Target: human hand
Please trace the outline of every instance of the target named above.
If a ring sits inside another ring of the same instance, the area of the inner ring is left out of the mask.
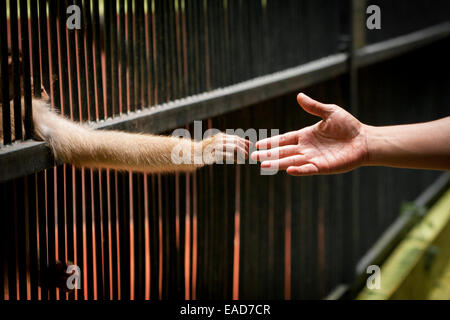
[[[297,97],[297,101],[306,112],[321,117],[321,121],[311,126],[305,128],[262,140],[256,143],[256,148],[264,150],[252,152],[251,159],[261,161],[261,168],[271,170],[285,170],[289,175],[302,176],[320,174],[330,174],[347,172],[362,165],[367,158],[368,148],[364,125],[349,113],[337,105],[321,103],[312,99],[301,92]]]

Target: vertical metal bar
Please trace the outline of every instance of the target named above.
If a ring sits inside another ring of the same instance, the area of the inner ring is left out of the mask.
[[[191,95],[195,93],[194,80],[195,76],[194,61],[194,33],[192,28],[193,24],[192,1],[188,1],[182,0],[185,4],[185,15],[184,13],[185,21],[185,30],[184,35],[186,46],[186,63],[185,63],[187,71],[185,72],[187,79],[187,95]]]
[[[31,85],[30,62],[29,38],[28,29],[28,19],[27,0],[20,0],[20,12],[21,20],[20,18],[21,28],[20,32],[22,43],[22,51],[23,61],[22,59],[23,71],[24,94],[25,112],[24,124],[25,128],[25,139],[32,139],[34,130],[33,127],[32,117],[31,94]]]
[[[119,45],[120,49],[119,53],[120,71],[120,85],[121,91],[120,89],[121,99],[121,113],[127,112],[128,107],[127,94],[128,90],[127,81],[127,65],[126,36],[125,6],[125,0],[120,0],[119,3]]]
[[[350,105],[351,112],[356,116],[358,115],[358,70],[355,64],[354,59],[355,50],[363,45],[364,37],[361,32],[365,32],[365,30],[360,23],[361,21],[361,17],[364,13],[363,8],[364,3],[361,1],[351,0],[351,12],[349,25],[351,34],[349,52],[349,83]],[[360,182],[360,174],[359,170],[353,171],[351,176],[352,186],[352,230],[351,259],[352,265],[355,265],[359,255],[359,251],[360,235],[358,231],[359,229],[359,212]],[[352,270],[351,274],[346,275],[348,280],[353,281],[354,271]]]
[[[39,245],[38,249],[39,261],[39,273],[40,295],[42,300],[48,300],[48,286],[43,277],[47,272],[48,269],[47,264],[47,228],[45,200],[45,172],[43,171],[35,174],[36,192],[36,198],[37,200],[36,209],[38,217],[38,231],[39,235],[38,240]]]
[[[27,236],[25,223],[27,221],[25,213],[24,201],[23,197],[24,193],[23,186],[23,177],[13,180],[12,198],[9,201],[13,202],[14,209],[11,213],[14,217],[14,225],[15,235],[14,239],[16,254],[16,263],[17,263],[15,272],[17,276],[16,275],[17,299],[20,300],[26,300],[27,296],[26,271],[27,264],[26,263],[27,256],[26,248]]]
[[[78,81],[78,88],[80,96],[80,103],[78,119],[80,119],[80,122],[88,119],[88,103],[89,99],[87,93],[87,88],[86,84],[87,80],[86,76],[85,53],[84,38],[84,34],[85,28],[81,28],[76,30],[76,39],[74,34],[73,40],[76,48],[76,58],[74,59],[77,65],[76,73],[70,76],[76,77]],[[81,0],[73,2],[81,8],[82,8],[82,4]],[[86,17],[83,17],[82,25],[84,25]]]
[[[51,95],[50,84],[50,79],[49,58],[50,58],[48,50],[48,34],[47,36],[48,29],[47,22],[48,18],[47,13],[47,0],[39,0],[39,45],[41,64],[41,68],[42,84],[49,95]]]
[[[83,253],[86,257],[85,262],[85,285],[86,283],[85,292],[85,298],[89,300],[98,298],[97,293],[97,278],[96,267],[97,257],[96,252],[97,248],[96,245],[95,214],[93,206],[91,179],[91,170],[86,168],[81,168],[81,185],[82,203],[83,235],[84,239],[83,240],[84,251]]]
[[[85,24],[86,17],[83,15],[81,19],[82,28],[76,30],[76,39],[74,34],[72,40],[73,40],[76,48],[76,58],[74,59],[77,65],[76,72],[75,74],[71,75],[71,77],[76,77],[78,81],[78,85],[80,97],[80,101],[79,114],[77,119],[80,119],[80,122],[84,120],[88,120],[89,111],[88,110],[88,106],[89,98],[87,94],[87,85],[86,87],[87,80],[86,73],[85,54],[86,56],[84,41],[84,32],[86,31]],[[72,2],[80,8],[84,8],[81,0],[77,0]]]
[[[41,69],[42,83],[45,89],[49,95],[51,95],[50,78],[49,60],[48,45],[48,29],[47,22],[48,18],[47,13],[47,0],[39,0],[39,28],[40,54],[41,62],[40,60]]]
[[[33,95],[37,97],[41,97],[41,84],[40,65],[39,48],[40,50],[39,43],[39,33],[38,14],[37,1],[30,1],[30,13],[31,35],[32,64],[33,74]]]
[[[22,94],[21,89],[21,74],[23,67],[22,63],[23,57],[21,57],[19,50],[19,44],[18,40],[19,36],[18,31],[18,11],[17,7],[18,1],[16,0],[12,0],[10,3],[10,24],[12,59],[13,82],[8,83],[13,86],[14,94],[13,100],[14,108],[14,140],[20,140],[23,138],[22,127],[22,113],[21,98]],[[4,79],[9,79],[9,75],[8,77],[4,77]]]
[[[116,243],[115,226],[115,219],[113,218],[115,215],[115,203],[116,203],[112,187],[113,185],[111,181],[113,176],[109,169],[102,172],[99,178],[101,179],[100,185],[104,186],[103,195],[104,200],[103,211],[104,226],[103,229],[105,239],[107,239],[105,247],[104,267],[105,273],[105,286],[106,290],[105,295],[108,299],[117,299],[118,294],[117,289],[117,255],[115,243]]]
[[[154,105],[154,95],[156,86],[155,85],[156,81],[154,75],[154,46],[153,25],[154,21],[153,16],[153,0],[147,0],[147,13],[146,17],[147,21],[147,42],[148,46],[147,53],[147,63],[148,69],[147,67],[148,83],[148,106]]]
[[[81,290],[76,291],[76,296],[77,300],[84,300],[86,295],[86,281],[87,277],[85,264],[86,264],[83,245],[84,240],[83,235],[83,196],[81,190],[81,186],[82,180],[81,175],[81,171],[72,167],[67,166],[66,177],[66,182],[72,186],[68,188],[66,197],[70,199],[67,204],[72,204],[72,220],[67,220],[74,224],[73,231],[73,242],[70,242],[69,247],[73,244],[73,251],[74,263],[79,267],[81,272],[80,278]],[[73,192],[69,193],[71,188]],[[68,216],[70,218],[70,210]]]
[[[135,94],[135,101],[136,109],[141,109],[143,105],[142,100],[142,85],[141,81],[142,67],[142,59],[141,61],[142,53],[142,45],[143,45],[141,37],[144,28],[142,16],[143,10],[143,0],[135,0],[134,5],[133,19],[134,31],[133,45],[134,61],[134,71],[135,69],[134,78],[134,87],[129,89],[134,90]]]
[[[70,111],[64,106],[66,115],[70,115],[71,119],[77,121],[81,121],[81,108],[80,101],[85,99],[79,99],[79,88],[78,77],[77,58],[78,54],[77,50],[75,30],[66,28],[66,23],[65,19],[60,18],[65,16],[66,9],[69,4],[69,1],[58,1],[59,11],[59,30],[61,43],[64,42],[64,36],[67,31],[68,46],[67,51],[69,59],[69,72],[70,90],[72,101]],[[61,50],[61,68],[65,65],[62,62],[63,50]],[[62,91],[63,96],[68,94],[69,92]],[[64,74],[63,70],[61,69],[61,74]]]
[[[74,193],[74,170],[72,166],[64,164],[61,168],[63,177],[59,180],[63,185],[63,190],[64,194],[63,198],[64,206],[64,216],[66,227],[65,229],[66,233],[65,240],[64,238],[66,249],[66,261],[75,265],[78,266],[77,262],[76,249],[76,222],[75,218],[76,212],[76,206],[73,195]],[[78,291],[74,294],[69,295],[69,299],[75,299],[78,295]]]
[[[184,90],[183,85],[184,87],[183,80],[183,59],[182,36],[182,20],[181,1],[177,0],[174,0],[175,22],[176,52],[177,64],[176,75],[178,92],[177,90],[177,98],[181,98],[181,97],[185,96]]]
[[[163,68],[164,76],[164,80],[163,85],[165,94],[164,95],[164,102],[171,100],[172,90],[173,90],[171,82],[170,69],[171,69],[170,44],[169,46],[170,41],[169,22],[169,12],[168,1],[161,1],[161,10],[160,15],[161,19],[160,30],[162,34],[162,42],[163,54],[161,58],[163,62],[164,70]]]
[[[180,23],[181,33],[181,39],[182,54],[183,52],[182,59],[182,63],[183,67],[182,71],[183,77],[182,81],[183,92],[183,96],[189,95],[189,87],[188,58],[188,49],[187,36],[186,15],[187,17],[186,11],[186,7],[185,0],[180,0],[181,19]]]
[[[17,300],[17,294],[16,271],[18,267],[16,257],[16,246],[15,235],[16,231],[15,224],[15,218],[13,210],[13,201],[7,201],[13,197],[12,191],[14,187],[12,180],[5,183],[4,197],[5,209],[5,226],[9,226],[4,230],[5,246],[5,253],[6,259],[4,260],[5,264],[4,266],[5,270],[4,269],[5,274],[4,274],[6,285],[6,290],[5,294],[8,300]]]
[[[143,175],[140,173],[136,175],[136,181],[135,200],[136,204],[135,243],[134,241],[135,249],[135,254],[136,260],[135,268],[136,282],[135,280],[136,293],[135,297],[140,300],[144,299],[145,295],[145,277],[144,273],[145,269],[145,255],[144,230],[145,222],[144,218],[143,187]]]
[[[118,46],[117,41],[118,37],[117,20],[117,15],[116,0],[111,2],[110,15],[111,21],[110,25],[105,26],[110,28],[110,37],[111,61],[112,65],[111,69],[112,85],[112,106],[110,106],[112,115],[115,116],[119,114],[119,103],[120,105],[119,96],[119,90],[124,90],[126,88],[119,88],[119,64],[117,63],[118,59]]]
[[[51,75],[48,80],[49,90],[49,94],[51,95],[53,106],[64,108],[69,112],[69,105],[66,104],[68,96],[66,95],[65,103],[61,105],[60,101],[60,87],[59,64],[59,59],[57,46],[52,46],[50,53],[50,69]],[[49,5],[49,21],[48,30],[45,24],[46,20],[46,16],[41,16],[41,25],[42,29],[46,27],[45,32],[40,32],[41,36],[42,52],[41,60],[44,61],[46,50],[48,46],[46,37],[42,35],[49,30],[50,34],[50,43],[58,44],[58,32],[57,19],[58,13],[57,4],[58,2],[54,0],[50,0]],[[61,45],[61,53],[66,53],[65,49],[67,44],[60,41]],[[61,54],[61,63],[67,63],[67,55]],[[42,15],[45,9],[45,3],[41,2],[40,11]],[[67,88],[67,80],[64,83],[64,88]]]
[[[109,259],[106,265],[110,267],[108,273],[110,275],[109,280],[110,289],[109,294],[110,299],[118,299],[120,295],[119,290],[119,281],[118,281],[120,266],[118,262],[119,252],[117,246],[119,239],[117,232],[117,227],[116,223],[117,219],[116,213],[118,200],[115,192],[117,180],[116,177],[116,172],[111,172],[108,168],[103,176],[103,182],[105,180],[107,197],[106,199],[108,204],[107,209],[107,234],[109,246],[108,251],[108,255]]]
[[[87,182],[91,184],[91,207],[92,219],[93,245],[94,250],[93,254],[95,260],[94,269],[96,281],[94,285],[96,288],[96,298],[100,300],[104,299],[106,295],[105,288],[105,278],[108,278],[108,272],[104,268],[104,253],[105,255],[104,244],[108,245],[108,241],[104,237],[104,225],[102,207],[102,192],[100,182],[100,172],[94,169],[90,169],[90,181]]]
[[[3,138],[3,142],[5,145],[11,143],[11,121],[10,98],[10,72],[8,62],[9,58],[8,51],[7,32],[0,32],[0,39],[1,59],[0,72],[2,79],[1,83],[2,85],[1,91],[2,93],[2,120]],[[0,1],[0,30],[7,30],[7,12],[6,1]]]
[[[95,71],[96,91],[97,103],[95,111],[91,110],[90,115],[91,120],[105,119],[108,116],[105,114],[104,93],[103,83],[102,60],[102,47],[100,33],[101,32],[98,1],[92,1],[92,21],[94,40],[94,51]],[[106,70],[108,70],[108,66],[106,66]],[[108,98],[105,99],[108,100]]]
[[[128,184],[129,182],[128,194],[129,204],[128,202],[130,216],[129,214],[129,247],[130,257],[128,262],[129,266],[129,283],[128,281],[130,294],[129,299],[134,301],[136,298],[136,249],[135,243],[136,229],[136,214],[137,209],[136,204],[136,198],[135,194],[136,186],[136,174],[129,172],[128,175]]]
[[[164,1],[159,0],[155,0],[155,30],[154,30],[156,37],[156,57],[155,62],[157,85],[157,95],[158,99],[155,104],[159,104],[167,100],[167,89],[165,76],[166,64],[165,48],[164,25],[164,11],[163,9]]]
[[[204,56],[203,63],[205,71],[205,86],[203,91],[209,91],[211,88],[211,77],[210,62],[212,53],[210,49],[209,36],[210,31],[208,21],[208,7],[207,2],[208,1],[204,0],[202,7],[201,5],[202,11],[201,15],[202,19],[202,28],[204,31],[202,39],[204,50]]]
[[[178,91],[179,91],[177,73],[178,68],[177,65],[178,60],[177,57],[176,45],[176,41],[175,18],[176,20],[174,1],[167,1],[168,5],[168,23],[169,45],[170,69],[170,77],[171,87],[172,87],[170,100],[175,100],[179,96]]]
[[[57,108],[61,108],[61,112],[65,115],[73,119],[79,120],[78,97],[78,91],[76,73],[76,56],[73,30],[67,31],[66,24],[66,20],[60,18],[66,16],[67,1],[53,1],[50,3],[56,10],[54,19],[58,21],[58,29],[57,29],[56,24],[50,26],[51,42],[59,45],[59,61],[58,58],[58,46],[52,46],[52,74],[53,72],[52,81],[60,78],[60,87],[57,87],[58,91],[54,91],[54,106]],[[52,33],[57,30],[58,30],[59,41],[56,40],[56,33]],[[72,101],[70,100],[69,89],[72,97]],[[65,70],[68,66],[69,72]],[[69,44],[67,47],[67,39]],[[69,80],[70,82],[70,90],[69,87]]]
[[[104,37],[103,47],[104,51],[105,71],[106,78],[105,84],[106,88],[105,89],[106,93],[105,102],[105,117],[106,119],[109,115],[114,116],[113,102],[112,73],[113,64],[111,55],[112,47],[111,39],[112,9],[108,3],[104,3],[104,23],[103,27]],[[100,58],[103,59],[103,56]]]
[[[54,193],[55,199],[55,229],[56,235],[55,239],[56,243],[56,259],[61,265],[65,266],[67,261],[66,242],[67,231],[66,226],[66,214],[64,204],[65,193],[64,190],[64,167],[62,165],[55,168],[55,177],[53,182],[55,191]],[[66,284],[62,283],[63,288],[59,287],[59,300],[66,300],[66,296],[65,291],[60,289],[67,289]]]
[[[36,192],[35,175],[25,177],[25,185],[27,204],[28,217],[29,231],[29,239],[28,248],[29,254],[29,266],[28,264],[30,287],[30,296],[31,300],[38,300],[38,268],[39,264],[38,247],[38,219],[36,203]]]
[[[151,282],[150,293],[150,298],[155,300],[159,298],[159,271],[160,267],[159,258],[159,248],[158,207],[157,177],[156,175],[152,175],[149,181],[149,186],[150,194],[152,195],[151,208],[150,233],[151,237],[150,246],[151,258],[150,262],[152,267],[150,271]]]
[[[84,0],[83,4],[78,0],[78,5],[83,7],[83,28],[85,31],[85,38],[79,35],[79,42],[83,41],[83,48],[85,48],[86,60],[87,83],[88,93],[87,97],[88,99],[88,103],[87,114],[83,114],[83,120],[95,120],[96,111],[96,91],[95,93],[96,87],[95,78],[94,59],[93,61],[94,53],[93,32],[91,10],[91,0]]]
[[[200,57],[201,49],[200,42],[199,17],[198,19],[199,13],[199,5],[198,1],[192,1],[192,18],[191,22],[193,29],[193,51],[194,55],[193,56],[194,76],[194,80],[193,85],[195,94],[201,92],[201,86],[203,83],[202,79],[203,75],[200,69],[200,63],[201,65]]]
[[[45,198],[47,229],[47,243],[48,259],[49,271],[50,271],[47,275],[47,280],[49,283],[49,296],[50,300],[56,300],[56,291],[55,276],[54,272],[56,264],[56,248],[55,217],[55,193],[54,184],[55,168],[51,168],[46,170],[45,187]]]
[[[117,176],[118,180],[117,187],[117,195],[119,199],[117,211],[119,222],[118,236],[120,236],[120,273],[118,274],[120,278],[120,298],[126,300],[130,298],[130,289],[129,285],[130,281],[130,272],[129,233],[130,228],[129,217],[129,173],[118,173]]]
[[[127,0],[127,13],[126,17],[127,27],[127,56],[128,78],[128,88],[129,106],[129,110],[134,111],[136,110],[135,95],[135,87],[134,78],[135,80],[134,71],[135,73],[134,66],[134,40],[133,33],[134,35],[133,10],[133,0]]]

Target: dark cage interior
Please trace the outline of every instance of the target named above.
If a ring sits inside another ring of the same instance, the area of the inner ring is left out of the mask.
[[[203,120],[203,128],[242,128],[292,130],[317,122],[297,105],[295,95],[301,90],[322,101],[339,104],[357,114],[362,121],[376,126],[432,120],[448,114],[450,102],[450,7],[448,1],[410,1],[268,0],[116,0],[110,1],[0,0],[1,143],[0,148],[0,260],[0,300],[45,299],[293,299],[324,298],[341,283],[351,287],[358,277],[357,264],[399,215],[402,202],[413,200],[439,176],[437,172],[386,168],[363,168],[344,175],[294,178],[281,172],[274,176],[261,176],[257,165],[214,165],[189,174],[157,175],[80,168],[55,162],[43,142],[33,141],[31,96],[40,96],[42,86],[50,96],[52,105],[74,121],[88,121],[99,129],[105,128],[160,133],[183,127],[193,130],[192,120]],[[382,7],[382,30],[365,29],[365,8],[372,3]],[[81,289],[67,292],[63,288],[67,276],[63,270],[72,263],[80,268]],[[81,29],[68,29],[69,5],[80,7]]]

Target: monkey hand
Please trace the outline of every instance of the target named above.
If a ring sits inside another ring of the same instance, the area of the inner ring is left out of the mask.
[[[212,163],[221,164],[231,164],[235,163],[240,164],[244,164],[246,159],[248,158],[249,152],[250,141],[235,135],[230,135],[223,133],[219,133],[201,141],[203,161],[204,164],[214,164]]]

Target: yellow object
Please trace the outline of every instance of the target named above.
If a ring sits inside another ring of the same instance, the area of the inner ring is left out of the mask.
[[[449,299],[450,293],[450,190],[447,190],[427,214],[407,235],[381,267],[381,284],[380,289],[370,289],[366,286],[356,299],[382,300],[387,299]]]

